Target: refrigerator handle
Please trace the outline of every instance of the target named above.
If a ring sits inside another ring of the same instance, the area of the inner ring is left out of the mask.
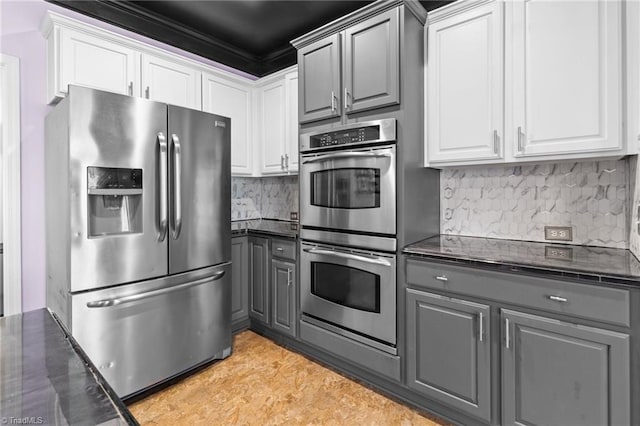
[[[167,180],[167,146],[166,139],[163,133],[159,132],[157,136],[159,148],[159,160],[158,164],[159,170],[159,197],[160,201],[159,210],[159,232],[158,241],[164,241],[167,233],[168,223],[168,219]]]
[[[174,240],[179,238],[182,224],[181,203],[181,148],[180,141],[177,135],[172,134],[173,154],[173,200],[174,204],[173,209],[174,214],[173,217],[173,222],[172,237]]]

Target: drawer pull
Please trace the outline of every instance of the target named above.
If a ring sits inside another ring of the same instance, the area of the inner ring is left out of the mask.
[[[568,301],[568,299],[560,296],[552,295],[548,295],[550,296],[547,296],[550,300],[559,302],[564,303]]]
[[[445,275],[440,275],[442,276],[435,276],[434,278],[437,280],[445,282],[449,280],[448,279]]]
[[[284,249],[282,247],[278,247],[277,246],[276,251],[282,252]]]

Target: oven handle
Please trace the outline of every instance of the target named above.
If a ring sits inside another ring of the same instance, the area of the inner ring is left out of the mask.
[[[391,266],[391,263],[385,259],[378,257],[370,257],[361,255],[357,255],[349,253],[345,253],[332,250],[312,248],[310,249],[305,248],[303,251],[313,254],[326,255],[369,263],[374,264],[386,266]]]
[[[368,152],[344,152],[322,155],[310,158],[304,159],[303,164],[328,160],[333,159],[345,158],[360,157],[376,158],[381,157],[391,157],[393,153],[387,152],[377,152],[372,151]]]

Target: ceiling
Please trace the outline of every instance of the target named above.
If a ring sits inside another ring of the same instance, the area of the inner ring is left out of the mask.
[[[165,43],[257,76],[262,76],[287,67],[296,63],[296,52],[289,42],[294,39],[368,4],[373,1],[327,0],[286,1],[266,0],[217,0],[213,1],[179,0],[145,1],[81,0],[46,0],[52,3],[71,9]],[[451,1],[422,0],[422,4],[428,11],[441,6]]]

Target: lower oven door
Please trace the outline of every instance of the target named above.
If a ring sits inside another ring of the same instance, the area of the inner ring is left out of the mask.
[[[396,255],[352,250],[331,246],[303,243],[301,259],[301,305],[303,314],[364,337],[391,345],[396,345]]]
[[[308,154],[302,155],[300,170],[300,202],[301,224],[305,226],[379,234],[396,235],[396,149],[395,145],[382,146]]]

